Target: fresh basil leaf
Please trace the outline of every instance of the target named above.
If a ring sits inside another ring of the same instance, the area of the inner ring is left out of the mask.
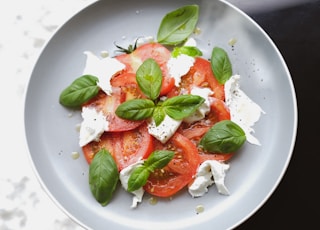
[[[61,92],[59,99],[60,104],[65,105],[63,106],[74,108],[81,107],[81,105],[98,94],[100,88],[97,86],[98,78],[94,76],[90,75],[83,75],[75,80],[66,88]]]
[[[156,126],[159,126],[164,119],[165,117],[165,113],[162,107],[161,106],[157,106],[154,111],[152,117],[154,119]]]
[[[133,120],[142,120],[151,117],[153,113],[155,106],[154,102],[148,99],[133,99],[123,103],[118,106],[115,112],[117,116],[124,119]]]
[[[190,46],[184,46],[180,47],[175,47],[172,52],[172,54],[171,52],[172,57],[176,57],[182,54],[183,54],[193,57],[201,56],[203,55],[201,51],[201,50],[196,47]]]
[[[128,186],[127,191],[132,192],[137,190],[146,184],[148,178],[150,174],[150,172],[148,168],[143,165],[141,165],[134,169],[129,178],[128,182]]]
[[[161,88],[162,84],[162,72],[159,66],[155,60],[150,58],[146,60],[145,60],[138,69],[136,73],[136,79],[139,86],[142,92],[148,97],[152,100],[153,100],[157,99],[160,93]]]
[[[214,47],[212,51],[211,60],[211,64],[212,70],[216,78],[220,84],[224,84],[232,75],[232,66],[227,53],[225,50],[219,47]]]
[[[174,151],[162,150],[157,150],[153,152],[152,152],[148,158],[149,159],[145,160],[144,164],[135,168],[131,174],[128,181],[128,192],[132,192],[140,188],[145,185],[150,174],[152,172],[157,169],[160,169],[166,166],[172,159],[175,153]]]
[[[101,149],[100,151],[96,153],[89,167],[89,182],[91,191],[96,200],[103,206],[105,206],[109,203],[116,188],[119,179],[119,175],[117,166],[114,160],[109,151],[105,149]]]
[[[175,153],[174,151],[162,150],[157,150],[150,154],[150,155],[146,161],[144,163],[145,166],[148,167],[149,171],[153,171],[156,169],[160,169],[166,166],[172,159]]]
[[[240,126],[230,120],[224,120],[215,124],[203,137],[200,141],[200,146],[206,150],[210,152],[221,153],[231,153],[236,151],[243,145],[246,140],[246,137],[244,132]]]
[[[176,45],[184,41],[192,34],[195,29],[196,25],[198,21],[199,13],[199,5],[187,5],[170,12],[164,16],[159,27],[157,34],[157,41],[162,44],[167,45]]]
[[[179,96],[173,97],[168,99],[163,102],[162,106],[166,114],[172,118],[176,120],[181,120],[184,118],[189,116],[194,112],[202,105],[205,100],[205,99],[200,96],[194,95],[181,95]]]

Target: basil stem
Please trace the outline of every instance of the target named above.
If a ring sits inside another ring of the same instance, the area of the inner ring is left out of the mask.
[[[114,160],[109,151],[105,149],[101,149],[98,153],[96,153],[89,167],[89,182],[91,191],[96,200],[103,206],[105,206],[109,203],[116,188],[119,178],[119,174],[117,166]]]
[[[147,160],[145,160],[144,164],[139,166],[133,170],[133,171],[129,178],[128,183],[128,189],[126,189],[130,192],[137,190],[146,184],[148,178],[150,174],[150,173],[154,172],[154,170],[163,168],[164,167],[171,161],[175,153],[174,151],[162,150],[157,150],[150,154],[150,155]]]
[[[176,45],[184,41],[192,34],[195,29],[196,25],[198,21],[199,13],[199,5],[189,5],[177,9],[166,14],[163,18],[160,24],[157,35],[157,41],[162,44],[167,45]]]
[[[199,146],[206,150],[210,152],[221,153],[231,153],[236,151],[243,145],[246,140],[246,137],[244,132],[240,126],[230,120],[224,120],[219,122],[212,126],[210,130],[204,135],[200,141]]]
[[[224,84],[232,75],[232,66],[227,53],[226,52],[226,51],[221,48],[217,47],[214,47],[212,51],[211,60],[211,64],[212,70],[216,78],[220,84]]]
[[[75,80],[66,88],[61,92],[59,99],[60,104],[65,105],[63,106],[74,108],[81,107],[81,105],[98,94],[100,88],[97,85],[98,78],[94,76],[90,75],[83,75]]]

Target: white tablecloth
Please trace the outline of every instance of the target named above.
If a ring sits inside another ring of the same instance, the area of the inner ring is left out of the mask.
[[[1,146],[0,175],[0,230],[34,230],[43,229],[50,230],[57,229],[62,230],[73,229],[80,230],[82,228],[72,221],[57,207],[40,186],[31,166],[24,138],[23,127],[23,101],[27,83],[32,69],[39,54],[44,45],[60,25],[81,9],[95,0],[15,0],[5,1],[1,0],[0,5],[0,26],[1,30],[0,37],[0,96],[1,100],[0,139]]]

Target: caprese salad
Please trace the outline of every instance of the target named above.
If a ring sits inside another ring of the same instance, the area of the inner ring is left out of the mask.
[[[127,48],[116,46],[122,53],[114,56],[100,57],[89,51],[84,52],[87,58],[83,73],[61,92],[59,102],[64,106],[81,110],[82,120],[79,136],[79,143],[89,166],[89,183],[91,191],[96,200],[103,206],[109,204],[120,180],[124,189],[134,195],[132,207],[137,207],[145,192],[157,197],[170,197],[187,187],[192,197],[203,196],[212,184],[216,184],[219,192],[226,195],[230,193],[223,182],[229,166],[228,162],[246,141],[260,145],[259,141],[252,135],[252,127],[264,111],[240,89],[239,82],[240,76],[232,74],[232,66],[226,50],[214,46],[210,60],[203,57],[194,37],[199,15],[199,5],[187,5],[166,14],[162,19],[155,39],[142,42],[143,38],[138,38]]]

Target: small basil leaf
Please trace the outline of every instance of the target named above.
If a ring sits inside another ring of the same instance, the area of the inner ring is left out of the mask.
[[[240,126],[230,120],[224,120],[215,124],[203,137],[200,141],[200,146],[206,150],[210,152],[223,153],[229,153],[237,151],[244,143],[246,141],[246,137],[244,132]]]
[[[136,191],[137,190],[146,184],[148,178],[150,174],[150,172],[148,168],[143,165],[141,165],[134,169],[129,178],[128,182],[128,186],[127,190],[130,192]]]
[[[98,94],[100,88],[97,86],[98,78],[94,76],[90,75],[83,75],[75,80],[66,88],[61,92],[59,99],[60,104],[65,105],[63,106],[74,108],[81,107],[81,105]]]
[[[161,106],[157,106],[154,111],[152,117],[154,119],[156,126],[159,126],[164,119],[165,117],[165,113],[162,107]]]
[[[151,117],[153,113],[155,105],[154,102],[148,99],[133,99],[123,103],[118,106],[115,112],[117,116],[124,119],[133,120],[142,120]]]
[[[183,46],[181,47],[175,47],[172,52],[172,54],[171,52],[172,57],[176,57],[182,54],[183,54],[193,57],[202,56],[202,54],[201,50],[196,47],[190,46]]]
[[[162,150],[157,150],[150,154],[150,155],[147,160],[145,160],[144,164],[135,168],[131,174],[128,181],[128,192],[132,192],[140,188],[145,185],[150,174],[152,172],[156,169],[158,169],[162,168],[168,164],[171,160],[173,157],[175,153],[174,151]]]
[[[182,95],[170,98],[163,102],[162,106],[166,114],[172,118],[176,120],[181,120],[184,118],[189,116],[194,112],[202,105],[205,100],[205,99],[200,96],[194,95]]]
[[[106,206],[110,201],[118,183],[119,175],[117,166],[113,158],[110,153],[106,149],[102,149],[97,153],[96,153],[89,167],[89,182],[91,191],[96,200],[103,206]]]
[[[149,170],[153,172],[156,169],[160,169],[166,166],[172,159],[175,153],[174,151],[162,150],[157,150],[152,153],[151,154],[145,162],[144,165],[149,168]]]
[[[214,47],[212,51],[211,60],[211,64],[212,70],[216,78],[220,84],[224,84],[232,75],[232,66],[227,53],[226,52],[226,51],[221,48],[217,47]]]
[[[161,88],[162,84],[162,72],[159,66],[155,60],[150,58],[146,60],[145,60],[138,69],[136,73],[136,76],[137,82],[142,92],[148,97],[152,100],[153,100],[157,99],[160,93]]]
[[[198,21],[199,13],[199,5],[188,5],[183,7],[182,7],[170,12],[164,16],[159,27],[157,35],[157,41],[162,44],[167,45],[176,45],[184,41],[192,34],[195,29],[196,25]]]

